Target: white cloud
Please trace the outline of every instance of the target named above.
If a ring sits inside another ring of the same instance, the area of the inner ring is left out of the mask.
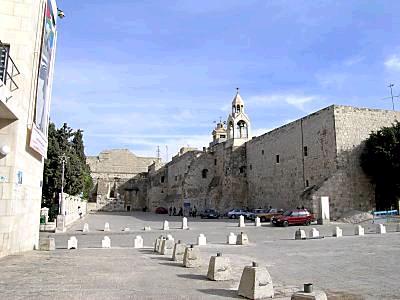
[[[387,58],[384,63],[385,67],[389,70],[396,71],[400,71],[400,56],[395,54]]]
[[[349,79],[350,75],[346,73],[337,72],[334,72],[330,73],[316,74],[316,78],[320,85],[325,88],[334,88],[341,89]]]
[[[285,104],[296,108],[302,111],[306,111],[305,105],[315,101],[318,97],[313,95],[289,94],[270,94],[268,95],[259,95],[250,97],[248,101],[250,104],[255,106],[258,105],[262,106],[269,105],[280,105]]]

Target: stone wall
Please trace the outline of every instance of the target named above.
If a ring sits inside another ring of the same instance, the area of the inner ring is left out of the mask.
[[[85,216],[87,213],[87,202],[80,197],[78,196],[74,196],[64,193],[63,202],[61,206],[62,213],[66,217],[64,218],[65,222],[65,226],[69,226],[70,225],[79,219],[80,219],[79,212],[79,208],[78,210],[79,206],[82,212],[82,216]],[[61,198],[61,193],[60,196]]]

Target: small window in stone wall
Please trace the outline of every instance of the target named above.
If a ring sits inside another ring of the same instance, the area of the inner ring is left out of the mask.
[[[175,181],[177,181],[178,180],[178,176],[175,176]]]
[[[164,183],[165,179],[165,176],[161,176],[161,180],[160,178],[161,183]]]
[[[251,163],[249,167],[250,169],[251,170],[252,170],[252,166]]]
[[[202,172],[202,178],[207,178],[208,169],[203,169]]]
[[[239,170],[241,174],[245,173],[246,166],[241,166],[239,169]]]
[[[263,156],[265,152],[264,151],[263,149],[261,152],[261,153]]]
[[[217,159],[214,159],[214,165],[217,165]]]
[[[280,162],[280,156],[278,155],[276,155],[276,163],[279,164]]]
[[[309,187],[309,180],[306,180],[305,185],[307,187]]]
[[[304,156],[308,156],[308,147],[306,146],[304,146],[304,151],[303,149]]]

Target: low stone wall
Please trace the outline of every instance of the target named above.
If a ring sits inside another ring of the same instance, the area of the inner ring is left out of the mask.
[[[77,196],[72,196],[65,193],[64,192],[63,202],[62,200],[61,207],[62,213],[65,217],[65,226],[67,226],[71,224],[80,218],[78,210],[78,207],[80,207],[82,212],[82,216],[85,216],[87,213],[87,201],[83,200],[81,197]],[[60,196],[61,198],[61,193]]]

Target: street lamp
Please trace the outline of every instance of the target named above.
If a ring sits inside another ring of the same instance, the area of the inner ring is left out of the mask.
[[[62,165],[62,176],[61,181],[62,179],[61,186],[61,194],[59,206],[59,214],[64,214],[65,213],[62,208],[63,208],[64,204],[64,184],[65,168],[65,164],[68,159],[68,158],[64,153],[60,158]]]

